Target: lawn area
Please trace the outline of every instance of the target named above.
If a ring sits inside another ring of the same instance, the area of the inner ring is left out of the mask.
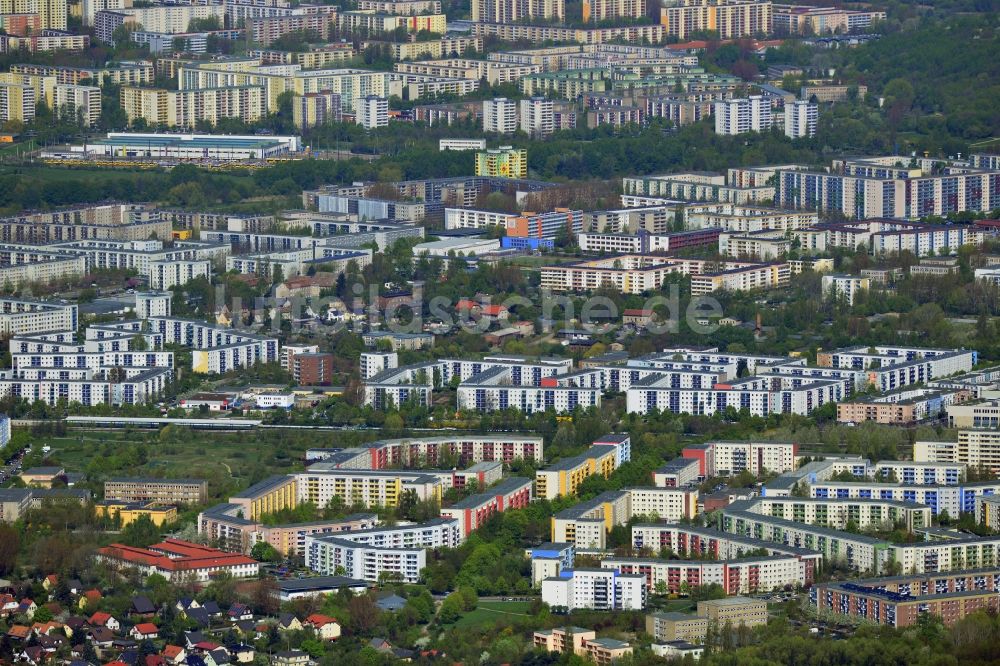
[[[688,598],[680,598],[676,599],[656,599],[651,605],[655,607],[658,611],[667,612],[694,612],[696,608],[697,604]]]
[[[509,602],[493,601],[480,601],[476,609],[463,615],[455,624],[456,628],[468,628],[480,625],[492,623],[502,619],[512,620],[530,618],[529,611],[532,602],[518,601]]]
[[[259,431],[235,433],[196,431],[171,426],[157,431],[133,430],[117,431],[71,430],[64,436],[39,435],[34,439],[32,458],[40,457],[43,445],[52,447],[46,461],[65,467],[66,471],[88,473],[93,481],[115,476],[193,477],[208,479],[210,499],[217,500],[270,475],[288,473],[302,468],[306,448],[351,446],[371,437],[360,433],[333,431]],[[34,465],[41,460],[30,460]]]
[[[25,141],[7,144],[0,144],[0,155],[7,156],[14,156],[19,153],[22,153],[33,150],[38,147],[34,139],[30,139]]]

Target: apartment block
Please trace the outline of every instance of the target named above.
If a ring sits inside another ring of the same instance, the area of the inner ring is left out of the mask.
[[[772,33],[772,2],[736,0],[680,0],[668,4],[660,9],[660,22],[667,34],[682,41],[688,40],[693,32],[716,31],[720,39],[736,39]]]
[[[56,83],[69,84],[80,84],[83,79],[89,79],[103,86],[107,81],[119,85],[139,85],[152,83],[154,79],[154,69],[151,61],[135,61],[133,62],[122,62],[117,65],[98,69],[94,68],[71,67],[40,64],[15,64],[10,67],[10,73],[29,74],[39,76],[56,76]]]
[[[78,304],[72,303],[61,304],[49,301],[7,297],[0,299],[0,333],[11,336],[22,335],[52,331],[75,331],[79,324]]]
[[[307,536],[305,542],[305,561],[308,568],[322,575],[337,575],[342,569],[349,578],[375,582],[387,575],[404,583],[416,583],[420,577],[420,572],[426,565],[426,549],[447,547],[454,548],[462,543],[457,520],[441,518],[422,523],[395,527],[378,527],[366,530],[344,532],[332,535]]]
[[[565,20],[565,0],[472,0],[471,7],[471,18],[473,22],[495,23],[500,24],[522,23],[527,19],[554,19],[560,21]]]
[[[579,609],[612,611],[613,610],[640,610],[646,607],[647,595],[646,576],[622,574],[614,570],[577,568],[563,571],[559,577],[542,580],[542,600],[552,608],[564,609],[568,611]]]
[[[750,511],[793,521],[824,526],[834,529],[846,529],[850,523],[859,529],[878,528],[900,525],[911,532],[931,525],[931,507],[913,502],[871,498],[855,499],[845,499],[837,497],[822,496],[814,498],[782,497],[763,497],[753,501]]]
[[[40,29],[50,29],[66,31],[67,27],[68,9],[66,0],[0,0],[0,14],[34,14],[38,16],[38,22]]]
[[[348,11],[340,13],[336,18],[340,29],[349,32],[363,31],[371,34],[390,33],[401,28],[410,33],[417,33],[423,31],[441,34],[446,33],[446,18],[444,14],[410,15],[402,15],[380,14],[369,10],[364,11]]]
[[[582,21],[587,22],[600,22],[623,18],[642,18],[646,16],[646,0],[584,0],[582,7]]]
[[[793,139],[813,137],[816,133],[818,118],[818,105],[807,100],[799,100],[784,104],[784,132],[786,136]]]
[[[575,495],[578,487],[587,477],[600,473],[606,479],[618,466],[618,461],[614,447],[595,445],[583,454],[562,460],[536,472],[535,484],[538,497],[542,499],[553,499],[560,496]]]
[[[1000,530],[1000,496],[986,495],[977,497],[975,510],[976,522],[992,530]]]
[[[696,481],[699,477],[699,461],[683,457],[672,460],[653,472],[654,485],[658,487],[680,487],[688,485]]]
[[[848,217],[866,221],[861,228],[872,234],[894,232],[888,236],[873,236],[857,240],[868,245],[873,254],[911,248],[919,257],[929,253],[918,246],[923,243],[932,243],[940,237],[943,246],[954,248],[966,243],[972,243],[977,231],[966,229],[925,228],[892,222],[886,219],[903,220],[968,211],[987,211],[995,203],[1000,184],[994,172],[947,167],[942,174],[919,168],[900,171],[861,159],[856,169],[848,165],[844,172],[788,171],[779,169],[774,201],[778,206],[841,213]],[[899,243],[908,241],[910,248]],[[851,228],[851,224],[839,228]]]
[[[745,98],[740,98],[716,101],[714,105],[715,133],[725,135],[736,135],[751,132],[758,132],[767,131],[772,126],[772,114],[770,101],[761,96],[752,96]]]
[[[804,579],[805,569],[796,557],[771,556],[717,561],[695,561],[609,557],[601,559],[601,566],[628,574],[645,576],[648,590],[666,590],[666,594],[677,594],[706,585],[719,585],[728,595],[743,594],[756,594],[792,586],[806,586],[809,582]]]
[[[475,171],[476,176],[514,178],[527,178],[527,151],[523,149],[515,149],[510,146],[502,146],[497,149],[492,149],[476,152]]]
[[[477,494],[467,497],[452,505],[441,509],[441,516],[448,518],[453,518],[458,521],[462,541],[480,527],[493,515],[504,511],[526,507],[534,498],[531,478],[511,477]]]
[[[101,89],[96,86],[84,86],[68,84],[56,84],[54,92],[54,99],[55,109],[60,112],[67,110],[75,118],[80,118],[85,126],[89,127],[93,126],[99,121],[101,112]]]
[[[773,30],[779,34],[797,35],[808,34],[819,35],[848,33],[869,28],[873,23],[885,20],[887,14],[883,11],[857,11],[831,7],[817,7],[806,5],[782,4],[772,4]]]
[[[846,303],[853,304],[856,298],[863,292],[869,291],[871,283],[869,278],[842,274],[822,275],[822,290],[825,295],[832,295],[836,298],[843,298]]]
[[[530,25],[518,23],[491,22],[478,22],[473,24],[473,34],[482,37],[495,36],[501,40],[510,42],[525,41],[535,43],[551,42],[564,43],[569,42],[589,45],[594,44],[605,44],[611,42],[625,42],[630,44],[661,43],[667,30],[661,25],[633,25],[591,29],[564,27],[556,25]]]
[[[342,112],[340,95],[329,91],[313,92],[295,96],[292,103],[293,122],[297,128],[304,129],[342,121]]]
[[[158,504],[200,504],[207,501],[207,481],[196,479],[166,479],[142,477],[108,478],[104,483],[104,499],[126,502],[152,502]]]
[[[544,137],[554,132],[554,104],[551,99],[535,97],[527,99],[520,100],[520,130],[534,137]]]
[[[959,430],[957,442],[943,442],[917,441],[914,445],[914,460],[924,462],[939,462],[960,463],[975,468],[984,468],[990,470],[995,474],[1000,474],[1000,430]]]
[[[35,118],[36,99],[35,92],[33,86],[17,83],[6,83],[0,82],[0,122],[17,121],[23,123],[29,122]]]
[[[750,627],[765,625],[768,619],[767,603],[765,601],[744,597],[730,597],[732,598],[699,601],[697,605],[697,614],[720,627],[728,624],[733,627],[745,626]]]
[[[970,429],[1000,429],[1000,400],[993,399],[981,402],[948,405],[946,409],[949,427]]]
[[[95,35],[100,40],[108,44],[114,44],[113,33],[117,28],[126,24],[141,25],[144,31],[162,33],[185,33],[193,19],[217,19],[221,28],[225,23],[226,8],[222,5],[172,5],[137,8],[126,8],[97,11],[94,16]]]
[[[945,626],[949,626],[970,614],[980,612],[995,613],[1000,607],[1000,572],[992,568],[949,574],[937,574],[917,576],[905,575],[886,578],[864,579],[848,583],[831,582],[819,584],[810,591],[810,599],[821,612],[896,628],[901,628],[915,625],[924,613],[939,617]]]
[[[693,517],[697,510],[697,490],[665,488],[634,488],[620,491],[610,491],[557,513],[552,520],[552,541],[557,542],[575,543],[578,548],[606,548],[607,534],[614,526],[626,524],[632,517],[639,516],[657,517],[662,520],[673,521]]]
[[[229,87],[175,90],[148,88],[122,87],[121,100],[122,107],[131,121],[142,117],[149,125],[164,125],[170,127],[192,127],[201,120],[215,125],[224,118],[235,118],[252,125],[268,113],[267,100],[264,88],[257,86],[234,86]]]

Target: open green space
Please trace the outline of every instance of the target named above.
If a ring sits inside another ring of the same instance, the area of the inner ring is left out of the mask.
[[[193,477],[208,479],[210,499],[222,498],[268,476],[302,469],[305,451],[311,447],[332,447],[347,446],[360,442],[366,435],[362,433],[311,430],[294,431],[276,430],[230,433],[208,432],[173,426],[157,431],[134,430],[114,431],[90,430],[71,430],[64,436],[38,435],[32,439],[33,452],[25,463],[55,462],[70,472],[84,472],[95,489],[103,478],[115,476]],[[52,447],[47,454],[42,454],[42,446]]]
[[[466,613],[455,623],[454,627],[460,629],[474,627],[502,620],[514,621],[530,617],[529,610],[532,603],[524,601],[512,601],[508,602],[498,601],[480,601],[475,610]]]

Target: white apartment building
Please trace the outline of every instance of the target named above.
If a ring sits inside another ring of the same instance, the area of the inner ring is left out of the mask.
[[[13,336],[50,331],[75,331],[79,323],[78,305],[74,303],[59,303],[55,301],[43,301],[9,297],[0,299],[0,334]]]
[[[505,229],[509,221],[518,217],[513,214],[500,212],[467,208],[445,208],[445,229],[461,229],[466,228],[479,229],[491,226],[500,226]]]
[[[717,584],[729,595],[759,593],[787,587],[806,586],[809,582],[806,578],[807,567],[795,556],[769,556],[751,558],[708,561],[695,561],[617,557],[601,558],[601,568],[617,570],[622,573],[645,576],[648,590],[666,589],[668,594],[679,594],[684,587],[692,590],[702,586]]]
[[[113,36],[114,30],[126,23],[140,25],[146,32],[169,33],[186,33],[192,19],[203,19],[216,18],[222,28],[225,24],[226,8],[222,5],[170,5],[139,8],[123,8],[111,10],[101,10],[95,13],[94,23],[96,37],[105,43],[114,44]]]
[[[715,133],[726,135],[736,135],[748,132],[758,132],[767,131],[772,126],[772,112],[769,100],[761,96],[748,96],[750,97],[716,101],[714,105]]]
[[[994,283],[995,285],[1000,286],[1000,267],[989,267],[985,268],[979,268],[975,269],[974,275],[977,280],[982,280]]]
[[[60,401],[77,402],[85,406],[108,405],[143,404],[157,398],[171,379],[172,370],[168,368],[152,368],[123,379],[109,377],[106,371],[93,372],[88,370],[77,372],[66,370],[59,374],[66,374],[65,378],[41,378],[39,373],[23,373],[37,376],[28,377],[11,370],[0,371],[0,397],[18,396],[32,402],[40,400],[50,405],[58,405]]]
[[[210,279],[212,273],[211,262],[207,260],[167,260],[150,262],[148,268],[149,288],[164,292],[175,286],[181,286],[194,279],[199,278]]]
[[[520,130],[534,137],[544,137],[554,132],[554,100],[542,97],[533,97],[526,99],[520,100]]]
[[[792,139],[811,137],[815,136],[818,120],[818,105],[807,100],[798,100],[784,104],[784,134]]]
[[[874,499],[914,503],[929,507],[934,515],[939,515],[945,512],[950,516],[974,511],[976,497],[986,495],[997,494],[1000,489],[1000,481],[973,483],[958,485],[912,485],[897,483],[874,483],[862,481],[837,481],[827,480],[810,484],[809,489],[810,496],[824,500],[829,498]]]
[[[646,607],[647,595],[646,576],[640,575],[621,574],[612,569],[599,569],[580,568],[562,571],[560,577],[542,579],[542,601],[551,607],[568,610],[583,609],[612,611],[617,610],[640,610]]]
[[[312,570],[323,575],[342,575],[352,578],[374,582],[379,581],[380,576],[388,574],[405,583],[419,582],[420,572],[426,565],[426,550],[430,548],[457,547],[461,542],[458,520],[439,518],[424,523],[390,527],[377,527],[369,530],[351,531],[328,535],[307,535],[305,542],[305,564]]]
[[[607,535],[614,526],[624,525],[634,517],[639,516],[673,522],[694,517],[697,513],[698,491],[689,489],[641,487],[617,491],[609,491],[557,513],[552,519],[552,542],[573,543],[579,548],[589,548],[604,549],[607,544]]]
[[[82,0],[82,22],[84,26],[94,26],[95,16],[98,11],[109,10],[119,10],[125,8],[125,0]]]
[[[54,91],[54,97],[55,111],[61,113],[65,110],[72,113],[74,118],[80,118],[86,127],[92,127],[99,121],[101,113],[101,89],[97,86],[92,86],[65,84],[56,84]]]
[[[751,414],[765,416],[774,413],[792,413],[805,415],[826,403],[841,400],[845,394],[841,381],[815,380],[806,383],[800,378],[770,376],[746,379],[705,389],[681,389],[671,386],[671,382],[664,377],[652,376],[646,380],[630,387],[626,392],[627,410],[632,413],[648,413],[654,409],[676,413],[699,414],[709,415],[723,412],[730,407],[737,410],[748,410]]]
[[[653,472],[653,480],[656,487],[666,488],[683,487],[696,481],[699,477],[699,465],[697,460],[685,458],[676,458]]]
[[[901,461],[883,460],[875,464],[874,473],[876,477],[887,478],[894,476],[898,482],[908,485],[957,485],[962,482],[966,471],[966,465],[959,463],[929,462]]]
[[[697,512],[697,502],[698,494],[696,490],[690,490],[671,488],[636,487],[628,489],[631,516],[640,515],[654,517],[668,521],[693,518]]]
[[[355,105],[356,123],[369,130],[387,126],[389,121],[388,110],[388,100],[383,97],[371,95],[355,100]]]
[[[463,383],[457,390],[458,409],[483,412],[501,410],[513,407],[528,414],[552,409],[559,413],[571,412],[578,408],[597,407],[602,399],[600,390],[592,387],[554,386],[550,387],[520,386],[505,385],[502,377],[483,378],[490,381]]]
[[[207,322],[171,317],[152,317],[148,319],[150,332],[161,334],[164,344],[178,344],[192,348],[192,371],[202,373],[222,373],[238,367],[245,367],[258,363],[273,363],[279,361],[279,348],[277,339],[260,336],[235,329],[218,327]]]
[[[518,130],[518,111],[516,102],[506,98],[497,98],[483,101],[483,131],[487,133],[506,134],[512,134]]]
[[[866,277],[848,275],[844,274],[834,274],[830,275],[823,275],[821,281],[823,295],[832,295],[841,296],[845,299],[847,303],[853,305],[856,297],[862,292],[866,292],[870,289],[871,283],[870,279]]]
[[[360,358],[360,375],[364,381],[385,370],[399,367],[398,352],[362,352]]]
[[[711,476],[736,475],[747,470],[756,476],[769,472],[783,473],[795,469],[795,461],[798,445],[791,442],[739,442],[719,441],[710,443],[712,464],[711,469],[705,471]]]
[[[707,228],[718,227],[726,232],[739,233],[750,233],[769,230],[779,230],[783,232],[792,232],[819,224],[818,214],[810,211],[791,211],[726,203],[693,204],[684,208],[685,225],[689,228]]]
[[[736,233],[720,233],[718,246],[720,254],[738,258],[749,258],[766,261],[776,259],[791,252],[792,242],[781,230],[756,232],[748,234]]]
[[[486,150],[487,144],[485,139],[443,138],[439,140],[439,151],[451,150],[454,151],[477,150]]]
[[[293,361],[295,355],[302,354],[313,354],[319,352],[319,345],[314,345],[293,344],[282,346],[280,355],[282,368],[290,372],[293,370]]]
[[[136,300],[135,313],[137,318],[141,320],[159,316],[170,316],[172,305],[172,294],[168,293],[146,292],[136,292]]]

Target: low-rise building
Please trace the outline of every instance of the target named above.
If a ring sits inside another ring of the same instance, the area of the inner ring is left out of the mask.
[[[225,572],[235,578],[255,578],[259,572],[259,563],[243,555],[228,553],[212,548],[175,539],[168,539],[144,549],[118,544],[112,544],[98,550],[97,558],[115,568],[126,570],[137,569],[144,577],[156,573],[173,582],[206,582],[214,575]]]
[[[699,601],[697,605],[697,614],[706,618],[711,622],[721,627],[727,625],[734,627],[742,626],[751,627],[766,625],[768,618],[767,601],[744,597],[730,597],[728,598],[703,601]]]
[[[104,480],[104,499],[126,502],[151,502],[159,504],[201,504],[208,500],[207,481],[203,479],[166,479],[146,477],[120,477]]]
[[[119,521],[123,528],[134,522],[143,518],[148,518],[150,522],[159,527],[175,522],[177,518],[177,511],[176,507],[143,502],[128,502],[106,499],[95,504],[95,516],[104,517]]]

